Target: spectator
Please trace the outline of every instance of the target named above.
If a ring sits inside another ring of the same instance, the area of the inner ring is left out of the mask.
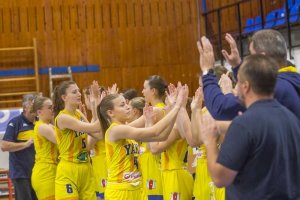
[[[300,121],[300,75],[295,67],[291,66],[287,66],[287,52],[286,43],[283,37],[279,31],[265,29],[256,32],[253,36],[250,43],[249,48],[251,54],[263,54],[268,56],[277,61],[277,66],[278,74],[274,93],[274,97],[283,105],[295,114]],[[232,120],[240,111],[244,112],[245,108],[235,96],[231,93],[224,95],[219,88],[217,78],[210,72],[214,65],[214,60],[210,66],[204,67],[201,64],[201,69],[203,73],[203,78],[202,76],[205,103],[208,109],[214,118],[218,120]],[[224,49],[222,52],[226,60],[233,68],[233,73],[237,74],[241,61],[235,40],[234,40],[230,34],[226,34],[225,38],[229,44],[231,51],[229,55]]]
[[[33,130],[34,126],[35,114],[32,109],[32,105],[36,95],[28,94],[23,96],[22,104],[23,108],[23,112],[18,116],[12,119],[8,124],[5,134],[1,143],[1,151],[9,151],[9,171],[14,185],[15,195],[15,200],[33,200],[37,199],[34,191],[31,185],[31,179],[32,169],[34,164],[35,158],[35,152],[33,144]]]
[[[300,129],[299,122],[295,115],[283,106],[278,103],[273,97],[277,77],[278,65],[270,58],[264,55],[251,55],[243,62],[238,73],[238,95],[240,100],[247,109],[244,114],[235,118],[230,126],[223,143],[220,152],[217,147],[217,141],[218,135],[212,118],[206,117],[202,117],[200,133],[207,150],[208,167],[213,181],[219,187],[226,186],[226,200],[239,199],[300,199],[300,160],[298,159],[300,155]],[[203,67],[211,64],[211,58],[208,54],[213,54],[208,41],[205,37],[203,40],[203,50],[200,45],[200,50]]]

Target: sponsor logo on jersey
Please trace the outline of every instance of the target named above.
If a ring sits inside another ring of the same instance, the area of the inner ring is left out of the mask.
[[[148,189],[151,190],[156,188],[156,181],[152,179],[148,180],[147,180],[146,184]]]
[[[101,179],[100,184],[101,187],[105,188],[107,185],[107,179]]]
[[[23,123],[23,127],[27,127],[29,125],[27,123]]]
[[[170,196],[170,200],[180,200],[180,193],[176,192],[172,192]]]
[[[136,180],[140,178],[141,176],[140,172],[124,172],[123,175],[123,180],[128,181]]]
[[[84,151],[82,152],[81,152],[77,155],[77,159],[81,162],[87,162],[88,160],[88,152]]]

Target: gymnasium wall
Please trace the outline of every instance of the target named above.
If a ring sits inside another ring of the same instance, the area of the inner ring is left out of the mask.
[[[100,72],[91,72],[75,73],[73,77],[81,88],[89,84],[94,79],[98,80],[102,85],[109,85],[116,82],[123,89],[130,87],[135,87],[141,91],[144,79],[153,74],[159,74],[170,82],[180,80],[189,85],[194,92],[198,84],[197,74],[199,70],[198,61],[198,53],[196,48],[197,30],[196,0],[133,0],[129,1],[119,0],[47,0],[43,1],[37,0],[12,0],[10,1],[0,1],[0,48],[32,45],[32,38],[37,38],[39,68],[47,67],[100,65]],[[19,68],[30,68],[33,62],[32,52],[0,52],[0,70]],[[0,90],[10,90],[14,87],[33,87],[31,82],[19,84],[1,84]],[[48,75],[40,75],[40,83],[42,92],[48,96]]]

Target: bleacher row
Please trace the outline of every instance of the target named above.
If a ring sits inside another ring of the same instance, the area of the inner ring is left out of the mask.
[[[299,21],[300,21],[300,11],[299,13],[300,7],[300,0],[295,0],[295,2],[292,1],[294,0],[288,0],[287,5],[288,3],[288,7],[284,6],[284,7],[279,9],[273,10],[265,15],[266,16],[264,20],[264,25],[263,27],[263,22],[261,14],[253,18],[250,18],[246,19],[244,30],[244,33],[251,33],[255,31],[260,30],[264,28],[270,28],[277,27],[283,25],[287,23],[287,18],[289,21],[289,23],[295,23]]]

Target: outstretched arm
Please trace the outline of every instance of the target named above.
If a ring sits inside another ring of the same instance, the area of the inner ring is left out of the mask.
[[[97,139],[102,139],[103,137],[103,136],[99,120],[98,120],[93,123],[82,122],[82,121],[75,119],[75,118],[65,114],[62,114],[57,117],[57,126],[61,129],[68,129],[80,132],[84,132]]]
[[[212,73],[208,73],[202,77],[203,84],[204,98],[206,106],[209,111],[215,119],[220,120],[231,120],[237,115],[239,111],[244,111],[245,109],[239,102],[237,97],[231,94],[224,95],[221,90],[218,84],[217,78]],[[202,71],[204,71],[212,68],[214,64],[214,55],[212,46],[210,42],[206,37],[202,37],[201,40],[197,44],[200,56],[200,66]]]
[[[150,150],[153,154],[157,154],[160,153],[164,151],[176,141],[176,140],[181,138],[178,132],[178,130],[175,125],[167,139],[165,141],[157,142],[153,142],[149,143]]]
[[[155,124],[155,125],[148,128],[135,128],[127,125],[123,125],[115,126],[110,129],[110,133],[107,138],[111,141],[117,141],[121,139],[132,139],[140,141],[148,142],[153,141],[161,141],[166,140],[170,133],[174,125],[177,115],[182,103],[183,103],[185,97],[186,89],[184,86],[180,91],[178,95],[176,103],[172,110],[162,119]]]

